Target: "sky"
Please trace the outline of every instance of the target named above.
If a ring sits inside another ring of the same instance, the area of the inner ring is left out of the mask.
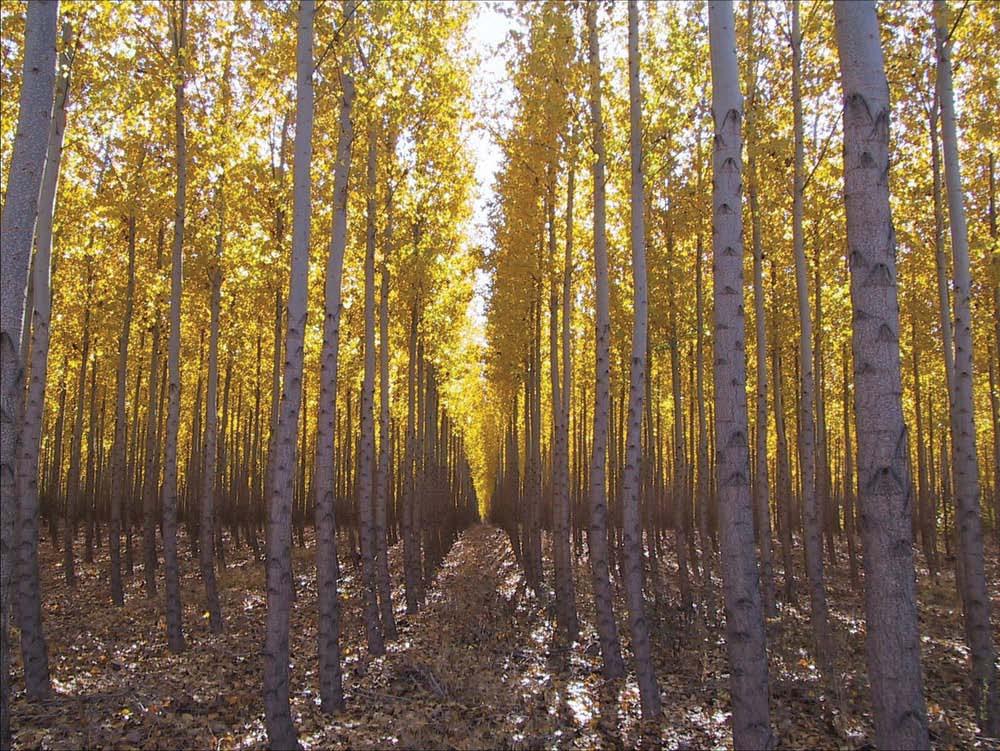
[[[508,0],[481,0],[475,3],[475,12],[470,29],[470,43],[479,58],[474,80],[475,111],[485,115],[495,110],[497,101],[510,101],[513,97],[513,89],[507,77],[505,62],[499,47],[514,24],[499,11],[505,5],[512,5]],[[481,121],[473,128],[469,139],[475,165],[476,187],[472,233],[472,241],[477,242],[488,237],[488,207],[494,196],[493,183],[502,159],[501,149]],[[485,327],[485,306],[487,293],[488,277],[481,269],[477,270],[474,297],[469,311],[481,335]]]

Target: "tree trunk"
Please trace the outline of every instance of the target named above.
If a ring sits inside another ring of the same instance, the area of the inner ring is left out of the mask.
[[[754,51],[754,0],[749,0],[747,8],[748,48],[752,57],[747,63],[750,74],[749,79],[747,123],[748,140],[754,139],[748,146],[748,184],[752,231],[754,312],[756,340],[755,357],[756,370],[755,431],[756,457],[753,490],[755,510],[758,522],[757,535],[761,564],[761,585],[766,616],[777,616],[773,570],[772,533],[770,519],[770,486],[768,472],[768,397],[766,318],[763,285],[763,247],[758,185],[756,115],[757,101],[756,57]]]
[[[852,421],[852,406],[850,380],[850,354],[845,346],[843,357],[843,427],[844,461],[843,479],[844,495],[844,520],[847,539],[850,579],[853,587],[858,588],[859,584],[855,535],[856,527],[855,523],[856,517],[855,508],[856,486],[854,475],[851,431]]]
[[[358,474],[359,531],[362,563],[364,618],[368,651],[374,655],[384,654],[385,649],[378,607],[375,577],[375,525],[373,503],[375,456],[374,416],[373,412],[375,368],[374,260],[376,237],[376,205],[377,129],[374,122],[370,125],[368,135],[366,233],[366,249],[364,265],[364,339],[363,378],[359,420],[361,429]]]
[[[596,0],[588,0],[586,8],[589,46],[590,102],[593,133],[593,146],[596,157],[593,168],[594,190],[594,242],[596,286],[596,369],[592,456],[590,476],[590,519],[589,542],[596,615],[605,678],[614,679],[624,676],[624,666],[613,609],[613,602],[608,563],[606,477],[610,388],[610,326],[607,242],[605,226],[605,168],[606,162],[601,101],[601,72]]]
[[[973,686],[973,704],[981,731],[989,737],[1000,737],[1000,686],[991,626],[991,606],[985,578],[980,499],[979,473],[973,399],[973,365],[974,361],[970,304],[971,286],[968,236],[959,159],[957,129],[951,70],[950,16],[946,0],[935,0],[934,15],[937,45],[937,90],[941,109],[942,141],[953,256],[954,322],[955,351],[952,410],[953,433],[952,452],[956,506],[956,523],[958,528],[965,595],[965,626],[972,658]]]
[[[112,465],[109,536],[111,593],[114,605],[121,606],[125,603],[121,577],[121,563],[120,559],[122,502],[126,492],[126,457],[127,423],[125,406],[128,370],[128,353],[135,287],[136,218],[134,205],[130,210],[128,218],[128,278],[122,327],[118,344],[118,362],[116,383],[114,439],[112,449]]]
[[[392,188],[390,184],[387,196],[387,217],[383,255],[380,272],[379,321],[379,443],[375,484],[375,538],[376,580],[381,620],[385,638],[394,639],[397,634],[392,602],[392,592],[388,562],[387,519],[390,496],[389,476],[391,459],[389,367],[389,274],[387,259],[393,253],[393,217]],[[393,159],[395,145],[393,141],[388,158]]]
[[[709,21],[715,154],[713,158],[713,206],[715,414],[722,565],[726,613],[726,641],[729,658],[734,747],[766,749],[776,744],[769,725],[768,676],[763,615],[754,546],[748,448],[748,424],[746,402],[743,299],[743,251],[741,205],[742,97],[739,87],[733,7],[731,2],[709,2]]]
[[[222,633],[223,625],[214,565],[214,542],[215,502],[217,490],[218,448],[218,348],[222,275],[222,265],[225,225],[224,197],[220,186],[217,198],[219,206],[219,225],[217,233],[215,256],[212,260],[211,277],[211,301],[208,362],[208,371],[205,400],[205,421],[203,451],[203,465],[200,490],[199,559],[201,574],[205,588],[206,602],[212,633]]]
[[[55,74],[56,27],[58,3],[29,2],[26,10],[23,69],[18,119],[0,224],[0,292],[0,455],[0,496],[7,500],[16,498],[15,462],[16,458],[15,435],[17,427],[13,422],[23,400],[24,361],[20,358],[31,252],[50,131]],[[9,708],[10,692],[8,621],[12,605],[12,573],[15,567],[13,544],[16,503],[4,502],[0,507],[0,747],[10,747],[12,743]]]
[[[836,3],[835,22],[844,99],[844,185],[852,301],[859,498],[865,570],[866,641],[874,707],[876,744],[880,748],[929,748],[929,741],[922,681],[909,508],[911,489],[905,452],[907,444],[902,411],[895,250],[888,191],[889,98],[874,2]]]
[[[173,247],[172,252],[172,273],[167,365],[169,374],[163,486],[161,491],[166,602],[166,619],[168,643],[171,652],[178,653],[184,649],[180,592],[180,576],[177,549],[177,508],[178,504],[177,451],[180,410],[180,339],[183,249],[187,183],[186,152],[184,72],[186,43],[187,0],[181,0],[177,16],[171,7],[170,21],[176,76],[174,88],[175,100],[175,133],[176,193]]]
[[[307,293],[311,206],[311,163],[312,159],[314,42],[313,25],[315,6],[314,0],[299,0],[297,16],[296,76],[296,126],[295,139],[292,247],[292,260],[290,269],[284,370],[278,416],[269,463],[267,560],[266,573],[268,598],[265,634],[263,687],[266,729],[270,746],[275,749],[293,749],[299,746],[290,711],[289,694],[289,627],[292,593],[291,550],[291,520],[297,429],[301,403],[304,336],[307,316]]]
[[[354,133],[351,117],[355,93],[351,58],[346,54],[341,63],[340,78],[339,130],[333,189],[333,218],[326,272],[322,352],[313,483],[317,548],[317,581],[319,612],[318,641],[320,698],[322,711],[330,714],[344,707],[340,647],[340,607],[337,589],[338,574],[335,503],[335,430],[337,423],[336,398],[338,374],[343,260],[346,246],[347,196]],[[353,14],[354,0],[346,0],[343,7],[345,21]]]
[[[575,173],[575,164],[572,160],[568,167],[565,252],[562,285],[562,325],[561,334],[562,356],[562,384],[561,419],[558,425],[561,437],[559,465],[562,496],[556,509],[554,544],[559,552],[565,568],[564,572],[555,571],[557,603],[568,643],[573,643],[579,639],[579,624],[577,616],[573,559],[571,543],[571,512],[569,459],[570,443],[570,433],[569,429],[572,388],[571,333],[573,252]]]
[[[803,232],[804,157],[802,99],[800,90],[802,37],[799,25],[799,1],[793,0],[791,34],[793,58],[792,92],[794,112],[793,245],[800,331],[799,346],[800,392],[798,441],[801,464],[800,478],[803,519],[803,539],[810,592],[810,618],[817,662],[828,690],[835,686],[832,664],[833,646],[825,586],[822,541],[823,522],[819,491],[821,478],[816,466],[814,362],[812,348],[812,327]]]
[[[159,406],[160,398],[157,393],[160,379],[160,300],[155,299],[153,309],[153,325],[151,359],[149,374],[149,398],[147,412],[144,482],[143,487],[143,542],[145,591],[148,599],[156,596],[156,581],[155,572],[157,564],[156,539],[156,502],[159,479],[159,464],[158,459],[160,454],[159,431]],[[160,271],[164,241],[164,227],[160,225],[157,237],[157,254],[156,269],[158,277]]]
[[[31,266],[33,278],[32,310],[24,313],[33,315],[30,329],[30,374],[22,419],[17,460],[17,547],[15,551],[17,570],[17,607],[26,693],[32,701],[47,698],[51,691],[48,657],[42,621],[42,608],[38,556],[39,512],[39,457],[47,379],[51,315],[51,265],[53,220],[66,123],[66,107],[72,58],[72,26],[63,22],[63,49],[60,59],[61,72],[55,85],[55,98],[40,191],[36,229],[36,251]],[[29,327],[22,327],[22,343],[29,340]]]
[[[633,281],[633,323],[626,451],[622,481],[624,580],[628,606],[632,648],[640,692],[642,720],[649,721],[658,719],[661,712],[661,698],[651,658],[649,626],[646,618],[643,588],[642,523],[640,512],[641,426],[646,394],[648,309],[645,246],[645,188],[643,180],[640,69],[638,42],[638,12],[636,0],[628,2],[628,49],[630,116],[631,213],[630,228]]]

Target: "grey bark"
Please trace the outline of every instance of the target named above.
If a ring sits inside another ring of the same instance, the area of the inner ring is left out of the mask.
[[[600,51],[597,24],[597,2],[589,0],[586,7],[589,51],[590,102],[595,158],[593,169],[594,191],[594,246],[596,282],[596,367],[592,454],[590,472],[590,516],[589,543],[597,625],[605,678],[618,678],[624,675],[624,667],[614,614],[608,559],[606,476],[610,390],[610,328],[608,262],[606,230],[605,181],[606,156],[601,101]]]
[[[769,725],[768,674],[763,615],[755,555],[749,467],[745,369],[745,341],[742,221],[742,120],[743,102],[739,87],[734,18],[732,2],[709,2],[709,25],[712,83],[712,109],[714,126],[713,187],[714,328],[716,459],[722,567],[726,613],[726,641],[730,667],[734,748],[772,748],[776,742]]]
[[[379,442],[375,483],[375,532],[376,582],[382,628],[386,639],[393,639],[397,636],[392,600],[392,590],[388,562],[387,517],[390,498],[390,465],[391,461],[389,355],[389,294],[390,274],[386,259],[393,254],[393,187],[389,185],[386,206],[387,213],[383,257],[380,269],[379,322]],[[394,142],[388,158],[393,157]]]
[[[39,496],[39,457],[47,379],[51,315],[51,266],[53,221],[66,122],[66,107],[72,58],[72,26],[63,22],[63,49],[60,56],[61,70],[55,85],[55,96],[39,199],[35,238],[36,251],[30,268],[33,278],[30,312],[26,306],[25,315],[31,314],[30,337],[30,374],[20,429],[17,480],[17,588],[21,648],[26,692],[33,701],[50,696],[51,686],[46,643],[44,637],[38,555]],[[22,329],[22,343],[29,341],[29,328]]]
[[[177,543],[178,475],[177,457],[180,410],[180,340],[183,251],[187,181],[185,115],[185,86],[184,61],[186,51],[187,0],[180,0],[179,11],[170,11],[170,26],[175,66],[174,101],[175,127],[175,159],[176,181],[174,231],[172,248],[170,318],[167,365],[168,371],[168,402],[165,432],[164,473],[161,494],[166,604],[166,624],[169,649],[175,653],[183,652],[182,611],[180,595],[180,578]]]
[[[628,606],[632,648],[640,693],[642,719],[647,721],[658,719],[662,707],[660,694],[651,658],[649,625],[646,617],[643,584],[642,522],[639,508],[641,457],[641,430],[646,392],[647,363],[648,312],[645,235],[645,191],[642,161],[642,141],[640,65],[638,42],[638,12],[636,0],[628,2],[628,42],[631,190],[630,234],[632,257],[633,295],[633,323],[625,466],[622,479],[624,578]]]
[[[902,410],[895,244],[889,204],[889,94],[874,2],[838,2],[835,6],[835,24],[844,100],[844,187],[852,303],[858,486],[865,573],[866,645],[874,708],[876,744],[879,748],[928,748],[929,742],[921,672],[910,519],[911,489],[906,452],[907,442]]]
[[[761,565],[761,583],[766,617],[777,615],[773,569],[773,556],[770,508],[770,488],[768,462],[768,388],[766,320],[763,286],[763,245],[758,185],[757,146],[758,135],[755,128],[757,87],[756,56],[754,52],[754,0],[748,0],[747,11],[748,47],[751,51],[748,96],[747,130],[754,142],[748,145],[748,181],[753,261],[753,282],[756,343],[755,351],[756,381],[755,408],[755,439],[756,449],[753,493],[758,524],[757,535]]]
[[[112,457],[109,537],[111,594],[113,603],[117,606],[124,605],[120,556],[122,503],[127,483],[126,470],[126,455],[127,425],[125,403],[126,399],[128,354],[134,303],[135,282],[136,222],[135,209],[132,205],[128,217],[128,278],[124,311],[118,343],[118,359],[116,379],[115,414],[115,424]]]
[[[835,685],[832,665],[833,647],[825,585],[822,542],[823,522],[818,490],[821,479],[816,467],[816,441],[814,363],[812,347],[812,325],[804,244],[803,216],[804,210],[804,148],[801,85],[801,48],[802,36],[799,25],[799,1],[793,0],[791,30],[793,61],[792,89],[794,128],[794,159],[792,227],[799,326],[799,347],[800,389],[798,442],[801,465],[801,501],[803,516],[803,541],[810,594],[810,619],[817,661],[823,679],[831,690]]]
[[[159,406],[160,398],[158,394],[160,367],[160,339],[161,335],[160,320],[160,299],[154,301],[151,358],[149,373],[149,391],[145,445],[145,467],[143,475],[142,505],[143,513],[143,546],[144,580],[146,596],[152,599],[156,594],[156,581],[155,572],[157,565],[156,536],[156,502],[159,479],[159,459],[160,453],[159,430]],[[164,241],[164,229],[161,224],[157,237],[157,252],[156,271],[160,271]]]
[[[322,352],[317,422],[316,452],[313,480],[317,544],[317,580],[319,615],[318,645],[321,710],[327,714],[340,710],[344,703],[339,641],[340,609],[337,588],[338,571],[335,507],[336,490],[335,455],[335,432],[337,423],[336,398],[339,358],[342,274],[347,230],[347,193],[354,135],[351,117],[355,93],[351,59],[347,57],[341,62],[340,79],[339,130],[333,189],[333,219],[326,271]],[[353,14],[353,0],[344,2],[344,19]]]
[[[24,60],[18,117],[0,225],[0,328],[0,495],[5,499],[15,498],[15,419],[23,399],[24,364],[21,358],[22,330],[31,251],[51,123],[55,77],[57,2],[40,2],[36,0],[27,5],[25,28]],[[13,534],[16,503],[0,503],[0,746],[9,748],[12,742],[9,707],[10,692],[8,622],[11,605],[11,578],[14,567]]]
[[[211,287],[208,368],[205,398],[205,425],[202,449],[203,465],[200,481],[199,563],[201,576],[205,587],[206,602],[212,633],[222,633],[223,625],[214,563],[215,555],[215,537],[214,532],[219,450],[218,401],[218,358],[223,255],[225,223],[223,188],[219,187],[217,198],[219,205],[219,225],[216,238],[215,256],[211,259],[210,278]]]
[[[1000,685],[991,625],[991,603],[985,577],[978,459],[973,399],[973,369],[974,359],[971,314],[971,283],[968,234],[963,197],[951,65],[950,19],[946,0],[936,0],[934,6],[937,58],[937,90],[940,106],[943,151],[953,257],[954,367],[952,410],[953,435],[952,450],[957,525],[965,595],[965,629],[972,657],[973,705],[981,731],[989,737],[1000,737]]]
[[[313,89],[315,1],[300,0],[297,13],[296,80],[296,127],[295,138],[292,245],[282,386],[276,429],[273,436],[269,463],[267,559],[266,572],[268,604],[265,631],[263,689],[266,728],[270,747],[276,749],[297,749],[299,745],[291,716],[289,698],[289,629],[292,592],[291,547],[291,524],[297,429],[301,404],[304,335],[307,317],[307,300],[311,207],[311,174],[314,97]]]
[[[357,484],[363,588],[364,618],[368,651],[376,655],[383,654],[385,650],[378,607],[375,577],[375,526],[373,502],[375,460],[374,407],[375,354],[374,339],[375,320],[374,305],[374,260],[376,237],[376,175],[377,157],[376,126],[372,123],[368,135],[366,231],[366,248],[364,264],[364,350],[362,390],[360,408],[360,449]]]

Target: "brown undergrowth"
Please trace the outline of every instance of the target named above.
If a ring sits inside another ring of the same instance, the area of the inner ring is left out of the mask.
[[[672,557],[657,562],[647,580],[657,673],[664,699],[662,723],[641,727],[635,679],[608,684],[601,678],[586,559],[577,560],[577,593],[582,622],[581,644],[567,646],[555,637],[552,593],[528,591],[504,532],[481,524],[466,531],[454,545],[428,590],[427,605],[414,615],[405,615],[400,586],[395,592],[400,634],[381,658],[367,656],[360,614],[358,573],[344,558],[342,581],[346,711],[331,718],[320,713],[317,689],[315,578],[310,537],[293,552],[297,592],[292,621],[292,708],[305,748],[629,748],[638,746],[695,749],[728,747],[728,670],[720,618],[679,611]],[[95,564],[78,564],[76,590],[64,585],[60,554],[45,542],[41,548],[45,622],[55,692],[46,703],[28,703],[22,689],[16,628],[12,642],[14,748],[137,748],[260,749],[265,745],[260,687],[265,603],[262,566],[244,550],[233,551],[219,581],[226,632],[210,634],[196,565],[181,542],[186,651],[176,656],[167,651],[161,601],[145,598],[140,570],[126,580],[126,607],[116,610],[109,600],[106,549],[98,549]],[[860,589],[850,586],[844,559],[829,568],[829,593],[838,649],[836,696],[824,691],[811,656],[807,604],[804,597],[768,623],[773,724],[782,748],[864,748],[871,734],[870,700],[865,676],[863,603]],[[919,589],[925,681],[933,743],[936,748],[988,748],[987,742],[977,738],[966,696],[967,655],[951,571],[933,580],[922,570]],[[619,591],[617,614],[627,656],[624,602]],[[401,581],[399,546],[389,556],[395,583]],[[989,556],[988,577],[998,582],[996,555]]]

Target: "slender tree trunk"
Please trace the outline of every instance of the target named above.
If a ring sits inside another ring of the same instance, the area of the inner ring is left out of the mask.
[[[741,203],[742,133],[743,102],[739,87],[734,18],[732,2],[709,2],[709,21],[715,154],[713,158],[713,204],[715,417],[718,445],[717,462],[722,562],[726,615],[726,641],[730,664],[733,736],[735,748],[768,749],[776,744],[770,729],[768,679],[764,624],[754,546],[748,448],[748,423],[746,401],[743,299],[743,253]]]
[[[843,473],[845,524],[847,539],[850,579],[853,587],[858,588],[859,584],[855,535],[855,523],[856,517],[855,508],[856,486],[853,465],[854,458],[851,437],[853,404],[851,397],[850,374],[850,354],[845,344],[843,356],[843,421],[844,467]]]
[[[145,463],[142,504],[143,508],[143,542],[145,591],[148,599],[156,596],[156,581],[155,572],[157,564],[156,539],[156,502],[159,479],[159,457],[160,453],[159,432],[159,401],[158,392],[160,368],[160,300],[154,300],[151,360],[149,372],[149,398],[147,412]],[[156,268],[158,276],[160,271],[164,242],[164,227],[160,225],[157,237],[157,257]]]
[[[565,252],[562,285],[562,326],[561,333],[562,355],[562,391],[560,432],[561,444],[559,456],[562,494],[554,525],[555,529],[555,543],[566,569],[562,576],[556,571],[557,600],[561,605],[560,610],[567,640],[571,644],[579,639],[579,624],[577,615],[571,535],[572,528],[571,513],[569,456],[570,446],[570,412],[572,397],[571,329],[575,174],[575,164],[571,161],[568,167]]]
[[[351,116],[355,94],[351,57],[346,55],[341,63],[340,80],[339,130],[333,189],[334,210],[326,272],[322,353],[313,482],[317,547],[317,581],[319,612],[318,648],[321,710],[325,713],[338,712],[344,705],[339,637],[340,627],[340,607],[337,589],[338,574],[335,503],[335,430],[337,423],[336,398],[339,361],[342,274],[347,232],[347,192],[354,134]],[[345,21],[353,14],[354,0],[346,0],[343,7]]]
[[[67,480],[67,495],[64,526],[64,571],[67,584],[75,589],[76,581],[74,553],[73,549],[77,528],[77,522],[82,501],[81,482],[81,459],[87,370],[90,357],[90,345],[91,339],[90,320],[93,284],[93,259],[89,254],[86,258],[86,303],[83,319],[83,332],[81,344],[81,360],[77,380],[75,415],[70,445],[70,462]]]
[[[175,135],[176,189],[169,332],[167,365],[169,374],[163,486],[161,491],[166,602],[166,617],[168,644],[171,651],[177,654],[184,649],[180,592],[180,576],[177,549],[177,508],[178,504],[177,451],[180,410],[180,338],[183,250],[187,184],[185,114],[185,75],[187,0],[180,0],[179,13],[170,10],[170,22],[176,73],[174,89],[175,99]]]
[[[866,643],[874,706],[876,745],[880,748],[929,748],[929,741],[921,671],[909,507],[912,500],[905,452],[907,444],[902,411],[895,250],[888,191],[889,96],[874,2],[836,3],[835,23],[844,99],[844,175],[852,307],[859,492],[865,573]]]
[[[36,219],[49,139],[55,78],[55,52],[58,3],[28,3],[25,22],[24,58],[18,117],[0,225],[0,301],[0,457],[0,496],[6,501],[0,505],[0,747],[10,747],[12,743],[9,707],[10,690],[8,620],[12,607],[12,574],[15,567],[14,528],[17,504],[8,501],[15,498],[16,426],[13,422],[23,401],[24,362],[21,357],[25,299]]]
[[[970,303],[971,287],[968,235],[962,190],[951,68],[950,16],[946,0],[935,0],[934,15],[937,45],[937,89],[941,110],[942,139],[953,257],[954,321],[955,352],[954,373],[952,466],[955,474],[956,520],[960,540],[959,553],[962,562],[965,596],[965,626],[972,658],[973,686],[973,704],[981,731],[989,737],[1000,737],[1000,685],[991,625],[991,605],[985,577],[980,500],[979,473],[973,399],[973,366],[974,360]]]
[[[375,577],[375,524],[373,504],[374,496],[375,445],[373,403],[374,398],[375,358],[374,335],[375,324],[374,301],[374,260],[376,237],[376,203],[377,129],[373,122],[368,131],[366,242],[364,274],[364,348],[362,393],[360,407],[360,450],[358,472],[358,497],[363,586],[364,618],[368,651],[375,655],[383,654],[385,650],[378,607]]]
[[[218,359],[222,270],[225,224],[224,197],[220,186],[217,198],[219,206],[219,226],[217,232],[215,256],[212,260],[211,277],[211,301],[208,364],[205,403],[205,423],[203,449],[203,465],[200,490],[199,559],[201,574],[205,588],[206,602],[210,620],[210,628],[213,633],[222,633],[223,625],[214,565],[214,541],[215,503],[218,486],[217,474],[219,453],[218,428]]]
[[[51,314],[51,265],[53,220],[66,121],[66,107],[72,58],[72,26],[63,22],[63,50],[60,56],[60,73],[55,86],[55,97],[39,199],[36,229],[36,251],[31,266],[33,277],[32,311],[25,311],[32,314],[30,360],[30,373],[22,420],[17,469],[17,547],[15,551],[17,568],[17,606],[26,693],[32,701],[47,698],[51,691],[48,657],[42,621],[42,608],[38,556],[39,512],[39,457],[47,380]],[[22,343],[29,340],[29,329],[23,326]]]
[[[411,313],[408,342],[407,389],[407,427],[406,448],[404,462],[404,490],[402,520],[402,528],[406,609],[408,614],[416,613],[420,603],[419,544],[417,524],[419,518],[416,475],[417,463],[417,430],[415,408],[417,401],[416,393],[418,314],[418,307],[415,301],[411,306]]]
[[[615,679],[624,675],[624,667],[614,615],[608,560],[607,527],[606,472],[610,391],[610,327],[607,241],[605,233],[605,167],[606,163],[601,100],[600,52],[597,25],[597,2],[589,0],[586,7],[588,34],[590,78],[590,104],[593,133],[593,146],[596,157],[593,168],[594,184],[594,243],[596,282],[596,369],[592,456],[590,476],[590,519],[589,542],[596,615],[605,679]]]
[[[135,287],[136,220],[134,205],[130,210],[128,218],[128,277],[124,312],[118,346],[118,365],[116,381],[115,416],[115,427],[112,451],[112,465],[109,536],[111,593],[114,605],[121,606],[125,603],[121,577],[121,563],[120,559],[122,502],[126,492],[126,455],[127,425],[125,404],[128,375],[128,354]]]
[[[918,487],[917,491],[920,522],[920,533],[927,565],[933,578],[937,578],[937,567],[934,542],[934,530],[936,520],[930,510],[927,483],[926,456],[926,446],[924,440],[922,400],[921,396],[920,351],[917,340],[917,319],[915,310],[911,312],[913,381],[914,385],[914,407],[917,436]]]
[[[270,747],[276,749],[294,749],[299,747],[296,731],[292,722],[289,699],[289,628],[292,592],[291,549],[291,519],[297,430],[302,392],[304,335],[307,317],[307,298],[311,205],[311,163],[312,159],[314,42],[313,23],[316,8],[313,0],[299,0],[297,12],[296,80],[296,115],[292,252],[289,286],[284,371],[278,417],[269,463],[267,560],[266,573],[268,598],[265,634],[263,687],[266,728]]]
[[[383,255],[380,272],[379,323],[379,442],[375,483],[375,536],[376,580],[382,626],[385,638],[394,639],[397,634],[392,601],[392,592],[388,562],[387,519],[390,491],[389,481],[391,457],[389,367],[389,273],[387,260],[393,253],[393,219],[392,186],[389,185],[386,205],[387,215]],[[395,145],[392,141],[392,148],[388,156],[390,160],[394,157]]]
[[[757,534],[761,565],[761,585],[766,616],[776,616],[772,539],[770,516],[770,488],[768,472],[768,396],[766,317],[763,287],[763,247],[758,185],[757,156],[757,143],[759,136],[756,131],[757,87],[754,20],[754,0],[749,0],[747,8],[748,48],[751,52],[747,65],[750,72],[748,97],[747,126],[748,140],[753,139],[748,145],[748,186],[752,231],[754,313],[756,338],[755,357],[756,372],[755,427],[756,455],[753,490],[758,527]]]
[[[638,42],[638,12],[636,0],[628,2],[628,47],[630,118],[631,209],[630,233],[631,239],[634,310],[626,450],[622,486],[624,566],[624,580],[628,606],[632,648],[640,693],[642,718],[646,721],[657,720],[661,712],[661,698],[651,658],[649,626],[646,618],[643,586],[642,523],[640,514],[641,424],[646,394],[648,309],[645,246],[645,188],[643,180],[640,69]]]
[[[814,364],[812,345],[812,327],[803,232],[804,156],[802,98],[800,89],[802,36],[799,26],[799,1],[792,0],[792,30],[793,74],[792,81],[794,113],[793,244],[800,330],[799,345],[800,393],[798,442],[801,461],[801,491],[803,518],[803,538],[810,593],[810,618],[817,661],[823,678],[830,690],[835,686],[832,663],[833,647],[825,585],[822,544],[823,521],[819,490],[821,480],[816,464],[816,443]]]

